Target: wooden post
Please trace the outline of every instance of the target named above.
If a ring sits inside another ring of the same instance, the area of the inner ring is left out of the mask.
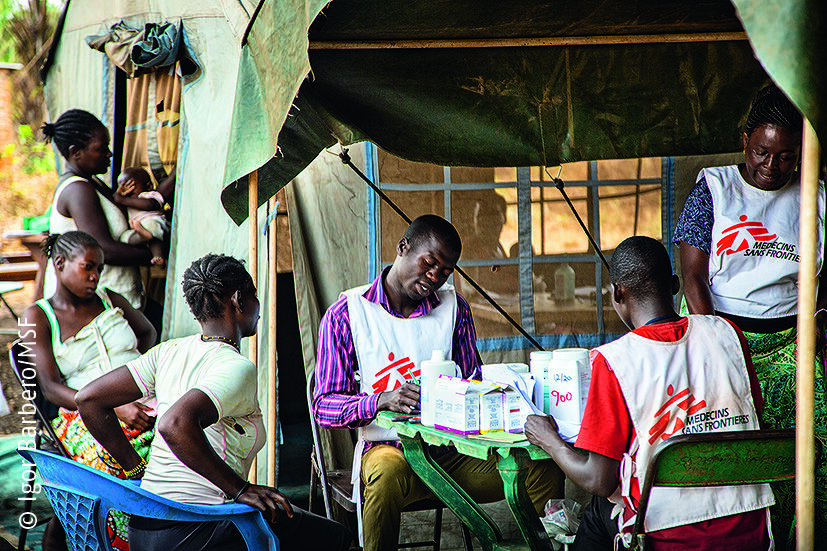
[[[258,287],[257,268],[257,233],[258,221],[257,217],[258,195],[258,184],[257,171],[253,171],[248,176],[248,213],[249,235],[249,269],[253,282],[254,286]],[[257,336],[254,335],[249,341],[248,356],[251,361],[257,365]],[[248,478],[251,483],[257,483],[257,462],[254,457]]]
[[[277,254],[278,220],[276,213],[277,205],[275,195],[269,199],[268,256],[268,343],[270,350],[268,357],[268,423],[267,484],[272,487],[277,487],[277,472],[279,431],[278,406],[277,400],[278,392],[277,365]]]
[[[744,41],[748,39],[745,32],[715,32],[711,33],[680,33],[649,35],[564,36],[560,37],[534,37],[489,39],[431,39],[356,41],[311,41],[308,47],[312,50],[381,49],[423,49],[474,48],[533,47],[556,47],[647,44],[731,41]]]
[[[817,294],[817,277],[816,270],[818,223],[818,170],[820,154],[818,140],[810,123],[805,118],[803,128],[800,224],[800,253],[798,307],[798,346],[796,392],[796,536],[797,551],[814,550],[815,448],[814,421],[815,375],[815,349],[816,331],[815,314]]]

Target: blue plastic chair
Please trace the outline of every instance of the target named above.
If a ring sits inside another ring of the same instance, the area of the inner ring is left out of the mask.
[[[210,505],[200,506],[175,502],[142,489],[133,482],[122,480],[72,460],[41,450],[19,449],[18,453],[30,462],[35,462],[42,479],[42,486],[65,530],[73,551],[113,551],[107,536],[106,517],[111,509],[150,518],[184,521],[207,521],[230,520],[235,524],[251,551],[279,551],[278,540],[258,510],[244,504]]]

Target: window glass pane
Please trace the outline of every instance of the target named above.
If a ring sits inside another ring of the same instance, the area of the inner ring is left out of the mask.
[[[388,190],[384,191],[389,197],[396,204],[412,219],[424,214],[430,213],[444,216],[443,191],[394,191]],[[406,222],[384,202],[380,200],[380,231],[381,239],[380,258],[382,263],[392,263],[396,255],[396,245],[408,226]]]
[[[384,184],[412,184],[406,191],[385,191],[412,218],[428,212],[448,217],[457,228],[464,244],[460,265],[512,317],[521,323],[519,270],[517,264],[508,264],[519,258],[519,246],[516,167],[487,168],[450,167],[450,183],[459,185],[497,183],[509,186],[495,189],[450,190],[451,213],[444,213],[446,190],[424,191],[415,184],[445,184],[445,167],[405,161],[379,150],[378,157],[380,182]],[[603,332],[622,333],[627,330],[614,311],[609,296],[608,273],[598,261],[563,263],[558,255],[593,254],[592,249],[584,232],[558,189],[535,184],[530,191],[531,231],[524,238],[530,240],[533,255],[543,255],[534,262],[533,282],[536,334],[595,334],[601,331],[597,312],[602,312]],[[594,235],[595,197],[597,193],[601,244],[607,256],[626,237],[637,234],[661,239],[661,158],[648,158],[569,163],[564,165],[559,175],[566,184],[565,191],[586,226]],[[460,276],[456,275],[453,282],[471,306],[479,338],[513,336],[520,335],[506,319]],[[397,242],[407,224],[380,200],[380,255],[383,265],[395,259]],[[531,181],[536,184],[548,183],[558,175],[559,167],[530,167]],[[601,289],[596,288],[596,266],[602,270]],[[611,181],[642,180],[641,184],[617,185]],[[582,185],[600,179],[601,187]],[[468,261],[481,264],[468,267]]]
[[[535,323],[538,334],[595,334],[599,332],[597,316],[598,303],[602,302],[604,326],[607,333],[622,333],[626,330],[614,310],[609,298],[608,272],[603,268],[603,287],[600,293],[595,289],[595,262],[571,263],[554,263],[535,263],[534,268],[534,295]]]
[[[506,198],[497,190],[453,191],[451,198],[451,220],[459,233],[463,244],[461,260],[492,259],[507,258],[511,242],[504,242],[502,238],[504,229],[508,225],[514,243],[516,240],[516,205],[510,210]],[[512,217],[509,221],[509,210]]]
[[[377,148],[377,159],[379,178],[380,183],[408,184],[441,183],[444,181],[444,176],[443,167],[430,164],[412,162],[396,157]]]
[[[532,204],[532,244],[536,254],[586,253],[589,249],[589,243],[582,229],[559,191],[555,188],[543,188],[542,201]],[[584,223],[589,224],[590,211],[588,198],[589,194],[588,188],[572,186],[566,188],[566,192]]]
[[[518,286],[518,271],[517,266],[499,266],[494,263],[490,266],[478,267],[469,267],[463,268],[511,317],[521,323]],[[468,302],[471,307],[478,338],[513,336],[520,334],[503,316],[459,275],[455,275],[454,280],[458,291]],[[510,290],[503,291],[503,287],[508,284],[512,286]]]
[[[451,183],[490,183],[495,182],[495,168],[456,167],[450,167]]]
[[[615,180],[657,178],[661,177],[661,158],[644,158],[642,159],[632,159],[606,160],[598,161],[598,180]]]
[[[589,162],[585,161],[580,162],[566,163],[562,165],[562,170],[559,177],[565,182],[584,181],[589,179]],[[552,176],[556,176],[558,169],[557,167],[551,167],[547,170]],[[546,180],[550,180],[547,175],[543,174]]]
[[[499,167],[494,169],[494,182],[499,183],[509,183],[514,182],[515,184],[517,179],[516,172],[516,167]]]
[[[661,187],[658,183],[646,185],[610,186],[599,188],[601,241],[601,247],[605,249],[614,249],[621,241],[630,236],[637,235],[645,235],[661,240]]]

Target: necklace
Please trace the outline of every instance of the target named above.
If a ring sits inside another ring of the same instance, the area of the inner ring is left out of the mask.
[[[240,351],[239,344],[233,340],[227,337],[221,336],[209,336],[201,335],[201,339],[203,342],[216,341],[231,345],[234,348],[238,351]]]
[[[654,318],[645,323],[644,325],[650,325],[670,318],[674,318],[679,317],[677,314],[671,313],[673,314],[669,314],[657,317]]]

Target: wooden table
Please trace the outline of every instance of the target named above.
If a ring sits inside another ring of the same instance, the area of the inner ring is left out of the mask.
[[[528,460],[550,459],[549,455],[540,448],[531,444],[526,440],[514,443],[495,441],[461,435],[407,421],[412,417],[382,410],[377,415],[377,423],[383,427],[396,429],[402,443],[404,454],[413,470],[429,488],[477,537],[485,550],[514,549],[548,550],[552,547],[527,492],[525,483],[528,470]],[[498,526],[490,517],[434,460],[425,444],[436,445],[451,445],[461,454],[487,461],[492,454],[498,455],[497,467],[503,482],[506,501],[524,538],[521,542],[505,542]],[[405,420],[393,421],[404,416]]]
[[[14,276],[14,280],[20,279],[35,280],[33,302],[43,297],[44,276],[46,267],[47,259],[41,252],[41,243],[48,234],[40,232],[35,232],[22,230],[20,231],[11,231],[3,233],[3,238],[17,242],[29,251],[33,259],[33,263],[27,263],[30,269],[27,273],[24,279],[19,273]],[[0,279],[8,281],[13,279]]]

